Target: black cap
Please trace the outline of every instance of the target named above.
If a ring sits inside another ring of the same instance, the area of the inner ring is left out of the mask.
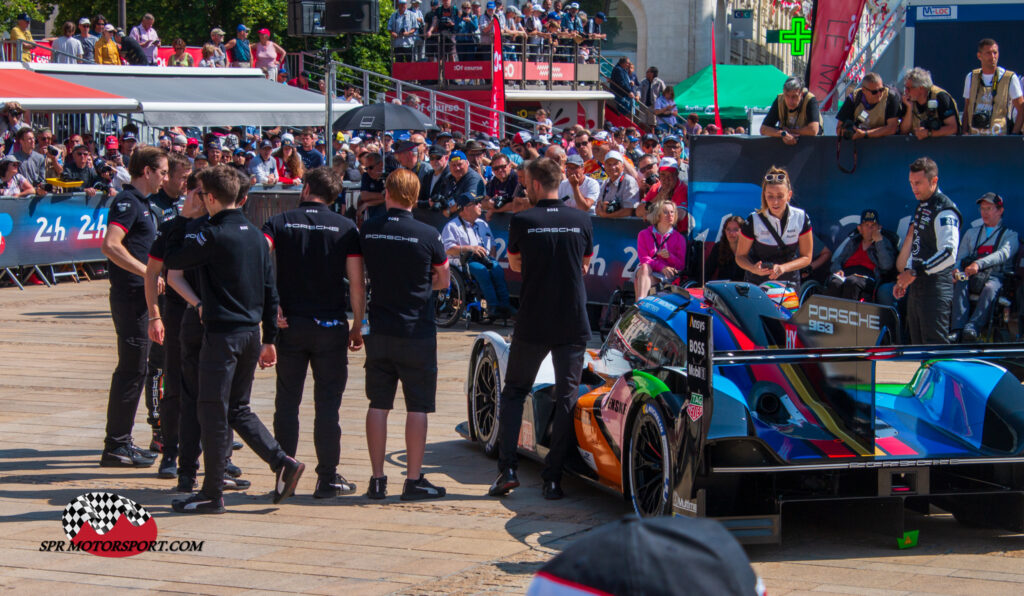
[[[483,197],[478,196],[471,192],[466,192],[456,197],[456,204],[460,209],[472,203],[476,203],[481,201]]]
[[[443,138],[453,138],[453,136],[451,132],[447,131],[441,131],[441,132],[437,134],[435,138],[439,140]]]
[[[992,192],[988,192],[978,199],[977,199],[976,203],[979,204],[985,201],[992,203],[995,207],[1000,208],[1004,208],[1004,203],[1003,198],[999,195]]]
[[[656,143],[660,143],[659,139],[656,135],[649,133],[643,137],[643,141],[644,143],[652,141]]]
[[[860,223],[870,222],[879,223],[879,216],[877,211],[873,209],[866,209],[861,213]]]
[[[395,143],[394,150],[395,154],[416,149],[419,144],[413,141],[409,140],[403,140]]]
[[[444,156],[448,153],[445,147],[443,147],[440,143],[436,143],[432,145],[429,151],[429,156],[436,157]]]

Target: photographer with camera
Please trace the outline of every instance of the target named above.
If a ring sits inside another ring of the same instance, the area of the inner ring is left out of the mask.
[[[996,41],[988,37],[979,41],[977,55],[982,67],[973,70],[966,75],[964,89],[965,106],[963,116],[963,134],[972,135],[994,135],[1019,134],[1024,120],[1024,95],[1019,77],[1014,72],[998,66],[999,47]]]
[[[433,11],[433,20],[427,34],[427,39],[437,36],[428,52],[439,59],[443,57],[452,60],[456,60],[455,49],[455,37],[456,21],[459,17],[459,10],[452,6],[452,0],[442,0],[441,6]]]
[[[957,257],[960,266],[953,271],[954,284],[953,289],[952,340],[970,343],[978,341],[978,331],[988,323],[996,298],[1006,278],[1012,274],[1014,257],[1019,246],[1018,233],[1003,226],[1004,201],[1001,196],[991,191],[976,200],[983,224],[967,229],[960,242]],[[969,298],[972,294],[978,296],[974,311],[970,310]]]
[[[487,213],[488,220],[496,213],[510,212],[515,211],[515,205],[513,199],[515,190],[519,183],[518,175],[513,169],[511,162],[507,155],[497,152],[491,160],[491,168],[494,175],[486,185],[485,196],[481,206]]]
[[[905,110],[900,126],[900,134],[912,134],[920,140],[931,137],[943,137],[957,134],[960,127],[958,110],[955,100],[948,92],[933,84],[930,72],[920,67],[914,67],[905,76],[905,92],[902,99]]]
[[[503,270],[495,258],[496,250],[493,235],[487,223],[482,219],[482,197],[467,192],[456,197],[456,206],[459,214],[446,224],[442,231],[441,238],[445,251],[449,255],[452,266],[457,268],[461,266],[462,258],[466,260],[469,272],[478,283],[486,301],[486,310],[483,318],[488,322],[496,318],[508,319],[513,314]]]
[[[429,151],[429,169],[420,174],[419,178],[420,184],[418,199],[413,211],[415,219],[433,226],[439,230],[444,226],[448,218],[449,207],[448,198],[451,194],[455,182],[448,168],[449,162],[448,154],[442,142],[434,142]]]
[[[635,178],[625,173],[625,158],[619,151],[609,151],[604,160],[604,169],[608,177],[604,182],[596,209],[597,217],[612,218],[622,218],[636,215],[636,207],[639,201],[639,187]]]
[[[836,135],[851,140],[889,136],[898,133],[901,108],[900,98],[895,93],[885,86],[881,77],[878,73],[869,72],[863,77],[860,87],[848,96],[837,114],[837,123]]]
[[[796,76],[789,76],[783,86],[783,92],[779,94],[766,115],[760,129],[760,135],[780,138],[786,145],[795,145],[800,136],[813,136],[822,134],[822,123],[818,100],[805,86],[803,80]]]

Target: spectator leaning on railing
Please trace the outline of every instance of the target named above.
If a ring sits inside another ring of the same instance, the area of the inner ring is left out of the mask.
[[[96,41],[94,48],[95,61],[97,64],[116,65],[121,65],[121,59],[118,47],[114,40],[116,29],[113,25],[108,23],[104,27],[101,38]]]
[[[10,30],[10,38],[13,43],[19,40],[30,42],[34,42],[34,38],[29,28],[31,21],[31,17],[26,13],[20,13],[17,18],[15,27]],[[31,49],[27,44],[22,51],[22,60],[26,62],[32,62],[32,56]]]
[[[91,33],[90,28],[91,23],[90,19],[86,17],[82,17],[78,22],[78,27],[79,33],[73,37],[80,42],[82,46],[83,52],[82,58],[87,61],[94,61],[94,47],[99,38]]]

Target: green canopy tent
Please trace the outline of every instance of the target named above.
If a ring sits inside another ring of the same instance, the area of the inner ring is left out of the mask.
[[[720,116],[724,120],[746,120],[748,109],[768,109],[781,91],[787,75],[772,65],[721,65],[717,65],[719,105]],[[674,87],[675,99],[681,117],[685,118],[690,113],[698,113],[703,123],[714,119],[714,92],[712,67],[708,66]]]

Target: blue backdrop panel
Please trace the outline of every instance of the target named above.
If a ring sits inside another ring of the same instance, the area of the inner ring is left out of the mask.
[[[101,248],[107,225],[107,209],[111,199],[96,197],[89,199],[83,194],[70,195],[48,195],[38,198],[0,199],[0,268],[104,260]]]

